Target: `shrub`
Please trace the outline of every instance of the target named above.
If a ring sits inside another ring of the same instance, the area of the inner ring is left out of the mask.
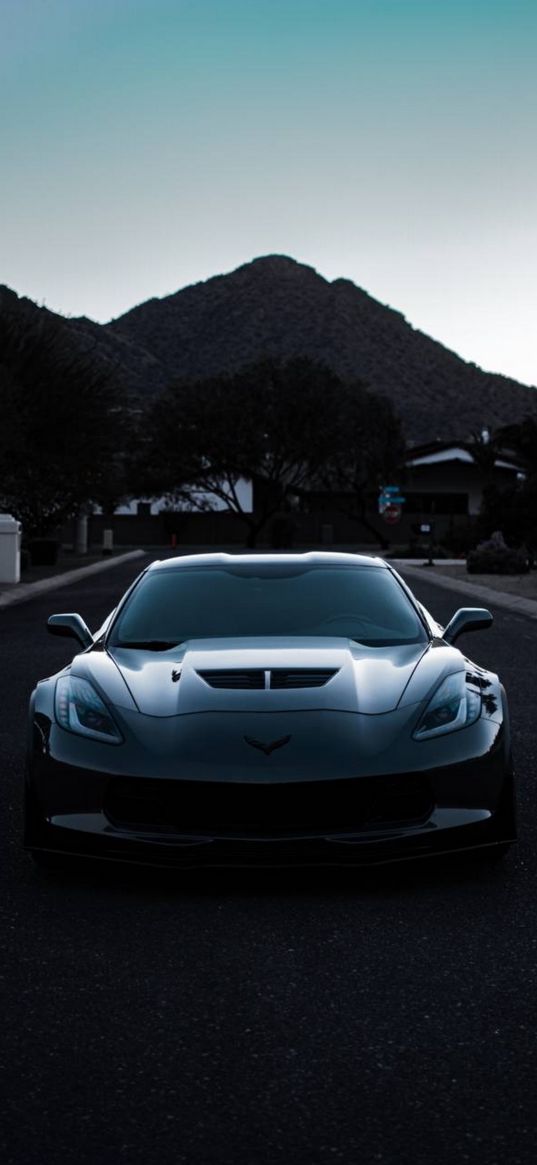
[[[467,558],[467,572],[472,573],[515,574],[526,573],[530,568],[530,563],[527,551],[523,549],[516,549],[496,547],[488,547],[482,546],[470,552]]]
[[[50,538],[32,539],[28,544],[28,549],[32,566],[41,565],[53,565],[57,562],[59,554],[60,544],[58,539]]]

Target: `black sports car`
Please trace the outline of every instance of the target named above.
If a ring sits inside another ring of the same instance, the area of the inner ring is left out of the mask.
[[[444,630],[414,597],[400,576],[381,559],[351,554],[314,552],[301,554],[199,554],[154,563],[140,575],[94,637],[78,614],[53,615],[48,624],[51,633],[77,638],[82,649],[63,671],[38,683],[31,697],[25,808],[25,845],[44,865],[76,855],[178,866],[360,864],[479,847],[490,856],[501,856],[515,838],[513,777],[506,696],[497,676],[469,661],[453,644],[460,632],[489,626],[493,617],[483,609],[459,609]]]

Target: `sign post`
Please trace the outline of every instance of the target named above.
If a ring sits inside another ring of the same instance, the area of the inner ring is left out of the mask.
[[[432,521],[429,521],[420,523],[420,534],[428,536],[428,561],[422,564],[425,566],[434,566],[433,550],[434,548],[434,525]]]
[[[387,524],[392,525],[396,524],[401,520],[402,512],[402,507],[406,499],[401,493],[399,486],[395,485],[381,486],[378,499],[378,509],[379,513]]]
[[[380,487],[378,502],[379,513],[382,514],[387,506],[391,504],[401,505],[407,500],[401,493],[399,486],[393,485],[389,485]]]

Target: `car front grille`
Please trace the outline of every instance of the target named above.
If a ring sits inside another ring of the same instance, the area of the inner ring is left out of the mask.
[[[104,809],[111,823],[118,829],[152,832],[226,836],[284,836],[290,833],[359,832],[363,830],[416,823],[427,820],[434,806],[429,781],[420,775],[367,778],[312,782],[294,782],[277,784],[253,782],[205,782],[114,778],[109,782]]]
[[[325,668],[294,668],[290,669],[278,668],[268,669],[208,669],[200,670],[196,673],[211,687],[221,689],[242,689],[257,690],[266,688],[277,689],[309,688],[323,686],[335,675],[339,669]]]

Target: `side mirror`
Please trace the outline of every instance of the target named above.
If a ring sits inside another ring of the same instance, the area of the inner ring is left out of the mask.
[[[444,641],[452,645],[463,632],[486,629],[492,625],[493,620],[493,616],[487,609],[475,608],[461,608],[455,612],[451,619],[444,630],[443,637]]]
[[[89,647],[94,641],[90,631],[86,624],[79,614],[73,613],[66,613],[64,614],[57,614],[50,616],[47,622],[47,628],[50,634],[61,637],[74,638],[85,648]]]

